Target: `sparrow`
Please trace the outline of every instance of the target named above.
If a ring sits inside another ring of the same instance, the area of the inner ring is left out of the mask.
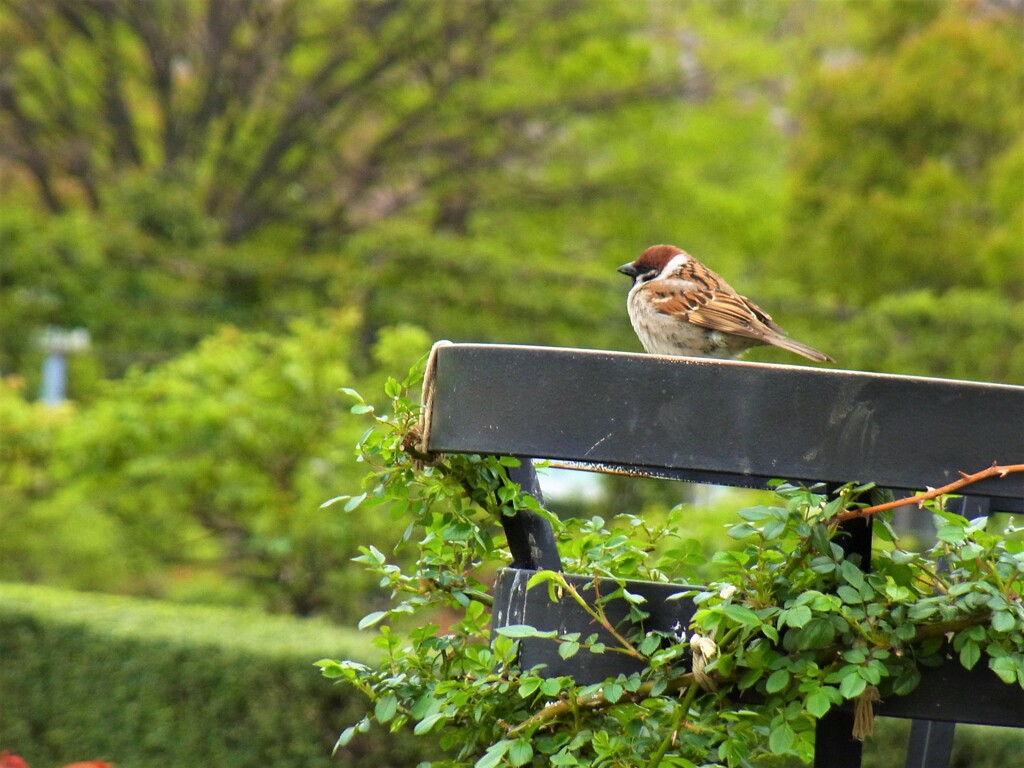
[[[722,358],[735,358],[755,345],[774,345],[818,362],[832,361],[828,355],[789,338],[764,310],[737,292],[722,278],[688,253],[672,245],[656,245],[646,249],[637,259],[617,269],[634,280],[626,301],[631,324],[645,349],[650,354]]]

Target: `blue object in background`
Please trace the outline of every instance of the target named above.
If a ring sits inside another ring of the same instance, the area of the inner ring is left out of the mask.
[[[44,359],[42,373],[42,383],[40,393],[40,401],[46,404],[58,404],[66,400],[67,372],[67,361],[65,355],[61,352],[53,352]]]
[[[66,329],[55,327],[47,327],[40,335],[38,343],[46,354],[43,364],[40,394],[40,401],[49,405],[56,405],[66,401],[68,373],[67,356],[87,350],[90,345],[90,336],[85,328]]]

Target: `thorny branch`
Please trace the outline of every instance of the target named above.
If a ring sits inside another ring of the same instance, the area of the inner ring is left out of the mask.
[[[910,504],[916,504],[920,507],[924,502],[956,491],[964,487],[988,478],[997,477],[1001,478],[1013,473],[1024,472],[1024,464],[1000,465],[995,463],[984,470],[971,474],[960,472],[960,479],[949,484],[907,497],[884,503],[857,509],[849,509],[835,516],[832,520],[841,521],[867,517],[874,514]]]

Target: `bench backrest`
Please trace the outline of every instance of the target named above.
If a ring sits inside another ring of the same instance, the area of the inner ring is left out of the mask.
[[[558,460],[601,471],[622,471],[731,485],[761,486],[772,477],[804,482],[875,482],[882,487],[911,492],[957,480],[959,472],[975,472],[996,463],[1024,462],[1024,387],[938,379],[730,361],[688,359],[585,350],[470,344],[436,346],[429,385],[432,403],[427,445],[430,451],[504,454]],[[993,510],[1024,513],[1024,473],[972,484],[969,494],[991,498]]]
[[[423,441],[430,452],[495,454],[544,459],[582,469],[656,476],[756,488],[775,478],[808,483],[872,482],[900,493],[941,486],[993,465],[1024,463],[1024,387],[767,364],[664,357],[576,349],[440,343],[433,351],[425,384],[426,414]],[[913,761],[941,750],[933,764],[947,763],[954,721],[1024,727],[1024,690],[1002,682],[980,665],[970,672],[952,662],[922,672],[922,681],[912,694],[883,703],[879,714],[921,720],[923,740],[912,752]],[[561,568],[550,525],[538,516],[524,513],[503,521],[516,569]],[[836,709],[818,723],[816,766],[860,766],[860,745],[850,740],[852,713]],[[983,480],[966,489],[980,511],[1024,512],[1024,473]],[[851,519],[838,542],[869,568],[872,526]],[[528,491],[540,495],[528,460],[512,477]]]

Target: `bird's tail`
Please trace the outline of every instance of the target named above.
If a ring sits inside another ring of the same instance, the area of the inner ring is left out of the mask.
[[[811,347],[784,336],[773,336],[768,341],[773,345],[782,348],[800,355],[817,362],[835,362],[832,357]]]

